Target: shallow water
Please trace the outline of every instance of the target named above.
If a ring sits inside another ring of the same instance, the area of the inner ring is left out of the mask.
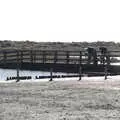
[[[32,76],[32,79],[35,79],[35,76],[41,76],[50,75],[50,72],[40,71],[25,70],[20,70],[19,73],[20,76]],[[6,80],[7,77],[16,77],[17,76],[17,72],[16,69],[4,69],[0,68],[0,80]],[[53,75],[68,75],[69,73],[55,72],[53,72]],[[117,65],[115,66],[120,65],[120,63],[111,63],[111,65]]]
[[[41,71],[37,71],[25,70],[20,70],[19,73],[20,76],[32,76],[33,80],[35,77],[36,76],[41,76],[50,75],[50,72]],[[15,77],[17,75],[17,71],[14,69],[1,69],[0,67],[0,80],[6,80],[7,77]],[[53,72],[53,75],[58,75],[62,74],[63,75],[67,74],[67,73]]]

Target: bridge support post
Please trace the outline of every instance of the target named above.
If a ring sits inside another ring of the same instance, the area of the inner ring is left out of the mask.
[[[104,69],[105,75],[105,79],[104,77],[105,81],[107,79],[108,71],[107,65],[105,65]]]
[[[82,64],[81,66],[82,62],[82,52],[80,50],[79,62],[79,82],[81,80],[82,76]]]
[[[69,64],[69,51],[67,51],[66,54],[66,63]]]
[[[82,76],[82,68],[83,67],[79,66],[79,82],[81,80]]]
[[[20,81],[19,76],[19,68],[17,68],[17,78],[16,82],[19,82]]]
[[[48,81],[53,81],[53,68],[51,68],[50,71],[50,80]]]
[[[19,74],[20,65],[19,64],[19,51],[17,51],[17,78],[16,82],[19,82],[20,81]]]

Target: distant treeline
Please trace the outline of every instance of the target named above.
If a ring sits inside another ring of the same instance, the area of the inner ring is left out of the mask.
[[[21,49],[23,50],[28,49],[32,49],[47,50],[72,50],[74,51],[79,50],[83,50],[84,48],[91,47],[96,47],[96,49],[97,49],[102,46],[107,47],[109,51],[110,50],[120,50],[120,43],[110,42],[99,41],[95,42],[73,42],[69,43],[65,42],[34,42],[26,40],[27,41],[16,41],[6,40],[2,41],[1,39],[0,43],[0,47],[1,51],[3,49]]]

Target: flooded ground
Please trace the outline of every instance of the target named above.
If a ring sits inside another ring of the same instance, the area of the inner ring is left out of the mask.
[[[50,72],[40,71],[36,71],[24,70],[20,70],[19,73],[20,76],[32,76],[32,79],[35,79],[35,76],[41,76],[50,75]],[[7,77],[13,77],[17,76],[17,71],[14,69],[1,69],[0,67],[0,80],[6,80]],[[63,74],[61,75],[66,75],[67,73],[53,72],[53,75],[58,75]]]

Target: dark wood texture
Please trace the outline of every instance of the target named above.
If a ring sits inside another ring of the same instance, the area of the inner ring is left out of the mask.
[[[0,67],[3,68],[18,68],[18,64],[20,69],[45,70],[49,71],[51,67],[52,69],[53,67],[53,71],[68,72],[76,72],[81,74],[82,71],[86,71],[88,72],[92,71],[93,72],[97,72],[104,71],[104,65],[108,65],[108,72],[114,71],[118,73],[120,73],[119,68],[120,70],[120,67],[118,66],[111,65],[111,61],[112,62],[116,62],[115,59],[118,62],[120,62],[120,60],[115,58],[118,57],[120,57],[120,51],[108,51],[108,52],[105,56],[101,55],[100,51],[97,51],[97,64],[98,65],[94,64],[94,58],[89,61],[91,62],[88,62],[88,53],[85,52],[87,51],[66,51],[58,50],[60,51],[48,50],[26,50],[8,50],[10,51],[5,50],[1,50],[0,53]],[[115,60],[113,61],[113,57]],[[93,57],[92,55],[91,59]]]

